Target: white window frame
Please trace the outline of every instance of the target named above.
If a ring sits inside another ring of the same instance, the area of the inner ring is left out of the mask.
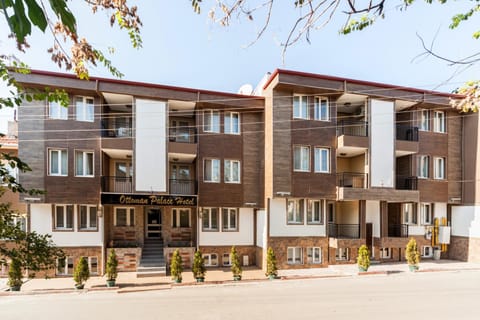
[[[295,172],[310,172],[310,146],[300,145],[294,145],[293,150],[293,168]],[[296,162],[297,157],[299,157],[298,162],[299,166],[297,166],[297,160]],[[297,149],[299,152],[298,156],[297,154]]]
[[[437,133],[446,133],[446,116],[444,111],[434,111],[434,122],[433,131]]]
[[[391,253],[391,248],[382,247],[381,249],[380,247],[380,258],[383,259],[390,259],[392,258]]]
[[[94,98],[90,97],[82,96],[77,96],[74,98],[75,106],[75,116],[77,121],[88,122],[94,122]]]
[[[230,253],[223,253],[222,258],[222,265],[225,266],[231,266],[231,257]]]
[[[98,210],[97,206],[93,205],[79,205],[77,206],[78,218],[79,219],[78,224],[79,230],[98,230]],[[86,208],[86,218],[86,227],[82,227],[82,208]],[[93,211],[95,215],[93,220],[91,214]]]
[[[94,177],[95,172],[94,168],[95,166],[94,151],[75,150],[75,176],[78,177]],[[88,171],[89,155],[91,156],[91,172],[86,172]],[[77,156],[81,156],[81,167],[78,166]]]
[[[227,134],[232,134],[239,135],[241,131],[240,126],[240,113],[238,112],[225,112],[224,119],[224,133]]]
[[[99,273],[99,268],[98,257],[96,256],[91,256],[87,257],[84,257],[87,262],[89,270],[91,275],[98,275]],[[92,266],[94,261],[96,261],[96,271],[93,270]]]
[[[328,121],[330,120],[329,111],[329,102],[328,98],[324,97],[316,97],[318,96],[314,97],[314,120],[321,121]]]
[[[173,208],[172,211],[172,228],[191,228],[191,212],[190,208]],[[183,210],[184,214],[186,212],[188,212],[188,226],[181,226],[181,214]]]
[[[322,249],[319,247],[307,247],[307,263],[310,264],[321,264],[322,262]]]
[[[238,227],[239,221],[238,222],[239,216],[239,210],[236,208],[222,208],[222,231],[238,231]],[[233,219],[231,218],[234,217]]]
[[[220,159],[210,158],[205,158],[204,161],[204,182],[213,183],[220,183],[221,175],[221,163]],[[206,175],[207,169],[206,171],[208,165],[210,167],[211,177],[207,177],[207,173]]]
[[[428,246],[422,246],[422,251],[421,256],[424,258],[432,258],[433,256],[433,248],[434,247],[426,245]]]
[[[308,120],[309,118],[309,101],[308,96],[304,95],[294,95],[293,98],[292,114],[294,119],[299,119]]]
[[[430,111],[426,109],[422,109],[421,111],[420,109],[420,117],[419,130],[422,131],[430,131]]]
[[[49,101],[48,104],[48,117],[49,119],[58,120],[68,120],[68,107],[66,107],[62,106],[59,102],[55,101]]]
[[[56,263],[55,274],[58,275],[65,276],[69,275],[73,275],[74,269],[74,259],[72,256],[68,256],[63,259],[61,259],[57,258]],[[61,265],[61,261],[63,261],[62,264],[64,265]],[[63,268],[63,270],[60,269]],[[70,268],[68,267],[71,266]]]
[[[297,265],[299,264],[303,264],[303,251],[302,247],[287,247],[287,264],[293,265],[293,264]]]
[[[404,224],[413,225],[417,225],[418,223],[418,216],[413,203],[402,203],[401,206],[403,221]]]
[[[300,224],[304,224],[305,206],[306,206],[305,199],[287,199],[286,202],[287,206],[286,210],[287,216],[287,224],[293,224],[297,225]]]
[[[325,204],[326,200],[308,200],[307,203],[307,224],[324,224]],[[318,207],[318,216],[316,217],[317,213],[316,207],[317,209]]]
[[[224,182],[227,183],[237,183],[237,184],[241,183],[241,164],[240,160],[230,160],[226,159],[228,160],[224,160]],[[236,167],[238,172],[236,173],[237,177],[235,180],[235,168]]]
[[[215,253],[206,253],[201,255],[204,260],[206,268],[207,267],[214,267],[218,266],[218,255]],[[212,262],[216,261],[216,263],[214,263]]]
[[[319,147],[315,147],[314,150],[314,171],[317,173],[330,173],[330,150],[329,148]],[[322,161],[326,158],[326,162]]]
[[[433,209],[433,204],[431,203],[420,203],[420,208],[422,223],[422,225],[432,225],[433,223],[434,214]]]
[[[210,207],[206,208],[202,208],[202,231],[218,231],[220,223],[219,218],[219,209],[215,207]],[[217,226],[213,225],[212,219],[213,215],[216,215],[216,225]]]
[[[220,112],[216,110],[210,109],[203,111],[203,131],[205,132],[216,133],[220,133]]]
[[[68,176],[68,150],[63,148],[59,149],[49,148],[48,151],[48,157],[49,155],[48,164],[48,170],[49,176]],[[57,158],[58,167],[58,171],[57,172],[53,172],[52,168],[53,158]]]
[[[135,226],[135,216],[136,216],[134,207],[124,207],[120,206],[114,208],[114,226],[119,227],[131,227]],[[118,225],[118,219],[117,217],[119,209],[126,210],[126,225]]]
[[[69,204],[55,204],[54,207],[54,227],[53,229],[57,231],[73,231],[75,226],[75,208],[73,205]],[[63,208],[63,224],[59,225],[58,217],[57,212],[57,208]],[[68,215],[71,214],[70,220],[71,222],[71,226],[68,225],[69,218]]]
[[[446,167],[445,168],[446,159],[443,157],[433,157],[434,171],[434,179],[440,180],[444,180],[445,179]]]
[[[419,155],[418,158],[418,178],[423,179],[428,179],[430,174],[430,167],[429,169],[430,163],[430,157],[427,155]]]
[[[350,253],[350,248],[345,248],[341,247],[343,248],[337,248],[336,251],[335,255],[336,261],[349,261]]]

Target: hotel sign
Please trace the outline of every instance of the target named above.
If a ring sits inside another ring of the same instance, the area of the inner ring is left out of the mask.
[[[163,195],[141,194],[101,194],[101,203],[104,205],[126,205],[133,206],[137,205],[154,206],[197,206],[197,196],[183,196]]]

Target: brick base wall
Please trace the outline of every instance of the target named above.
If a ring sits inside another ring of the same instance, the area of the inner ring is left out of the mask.
[[[309,268],[328,267],[328,238],[324,237],[270,237],[268,240],[269,247],[273,249],[276,257],[278,269],[288,269]],[[288,264],[287,259],[287,247],[302,247],[303,263],[301,264]],[[307,263],[307,247],[320,247],[322,252],[322,262],[313,264]]]
[[[193,259],[195,251],[195,247],[181,247],[177,248],[173,247],[166,247],[168,248],[164,248],[164,252],[165,260],[167,264],[168,269],[169,267],[172,259],[173,253],[176,249],[178,249],[181,257],[182,257],[182,264],[184,268],[191,268],[193,264]]]
[[[138,247],[134,248],[114,248],[118,261],[118,271],[122,272],[123,271],[136,271],[140,261],[142,253],[142,249]],[[110,247],[107,251],[107,258],[112,249]]]
[[[256,256],[257,254],[256,247],[252,246],[235,246],[239,257],[241,265],[243,266],[243,256],[248,256],[248,266],[256,266]],[[223,254],[229,254],[231,250],[231,246],[202,246],[199,248],[202,254],[217,254],[218,258],[218,266],[223,266]]]
[[[449,254],[449,258],[452,259],[464,261],[480,263],[480,238],[473,238],[456,236],[452,236],[451,239],[448,252]]]

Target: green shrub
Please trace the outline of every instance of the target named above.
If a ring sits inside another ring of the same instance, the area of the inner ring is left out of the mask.
[[[231,270],[233,274],[234,277],[238,277],[241,276],[242,272],[242,270],[239,257],[237,252],[235,246],[232,246],[230,255],[231,261]]]
[[[173,253],[171,262],[170,266],[170,270],[172,279],[176,281],[181,282],[183,269],[182,260],[180,253],[178,249],[176,249]]]
[[[193,263],[192,270],[194,277],[195,278],[204,278],[206,273],[206,269],[202,255],[202,254],[199,250],[195,252],[194,257]]]
[[[267,251],[266,272],[265,274],[268,278],[268,276],[272,276],[276,277],[278,274],[278,272],[276,258],[275,254],[272,248],[270,246]]]
[[[361,269],[363,271],[367,271],[370,265],[370,253],[367,246],[366,245],[362,245],[359,249],[358,251],[357,262],[359,269]]]
[[[118,273],[117,269],[118,265],[118,261],[115,250],[111,249],[106,265],[106,276],[108,281],[116,280]]]
[[[11,287],[19,287],[23,284],[22,277],[23,279],[23,274],[22,274],[20,262],[16,259],[13,259],[11,262],[8,273],[8,282],[7,284]]]
[[[73,278],[75,282],[78,286],[83,284],[89,279],[90,275],[87,259],[86,261],[85,257],[81,257],[77,263],[75,267]]]
[[[412,266],[416,266],[419,264],[420,260],[420,255],[417,246],[416,240],[413,238],[411,238],[408,243],[406,247],[405,254],[405,260],[406,258],[408,264]]]

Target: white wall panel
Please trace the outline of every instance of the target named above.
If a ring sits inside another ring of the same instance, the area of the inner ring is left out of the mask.
[[[262,248],[266,248],[267,244],[267,232],[266,221],[267,223],[266,216],[266,211],[264,210],[258,210],[257,213],[257,227],[256,242],[257,246]]]
[[[373,225],[373,237],[380,237],[380,205],[379,201],[366,201],[366,222],[368,223],[372,223]]]
[[[152,192],[166,192],[167,188],[166,184],[167,180],[166,131],[166,102],[153,100],[135,99],[135,144],[134,165],[135,187],[136,191]]]
[[[480,238],[480,206],[452,206],[452,215],[451,230],[453,236],[460,236]]]
[[[394,102],[388,101],[384,101],[372,99],[370,102],[370,135],[371,139],[370,164],[370,171],[371,186],[376,187],[394,187],[394,170],[395,166],[394,159],[394,146],[395,142],[394,129],[395,121],[394,106]]]
[[[221,212],[219,215],[219,231],[202,231],[201,227],[203,222],[200,219],[199,244],[201,246],[219,246],[224,245],[228,246],[233,245],[253,245],[254,241],[254,218],[253,209],[249,208],[240,208],[238,225],[239,227],[238,231],[230,231],[222,232]]]

